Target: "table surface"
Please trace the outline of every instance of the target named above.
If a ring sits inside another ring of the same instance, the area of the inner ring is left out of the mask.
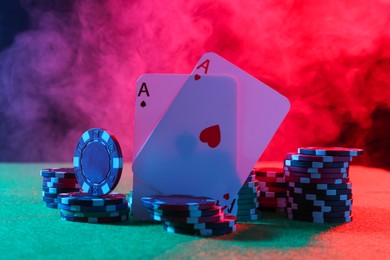
[[[245,258],[254,257],[264,259],[384,259],[390,257],[390,194],[389,190],[390,180],[390,172],[385,170],[360,166],[350,166],[350,177],[353,184],[353,222],[339,226],[309,223],[289,220],[277,213],[264,213],[261,221],[245,224],[239,224],[236,233],[227,236],[207,238],[168,233],[163,230],[161,224],[139,222],[132,219],[124,223],[107,225],[69,222],[61,220],[57,209],[46,208],[41,198],[42,180],[38,171],[43,168],[71,166],[64,164],[18,164],[2,163],[0,167],[0,238],[0,258],[8,259],[15,258],[45,258],[49,259],[102,258],[106,259],[153,258]],[[125,164],[124,171],[121,181],[115,191],[128,194],[132,186],[131,164]],[[275,166],[281,163],[262,163],[263,166]]]

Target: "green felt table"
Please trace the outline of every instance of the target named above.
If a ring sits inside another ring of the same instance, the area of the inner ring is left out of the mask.
[[[58,210],[47,208],[42,201],[41,196],[42,178],[38,175],[41,168],[71,166],[67,164],[16,164],[2,163],[0,167],[0,249],[0,258],[9,259],[29,258],[64,259],[122,259],[155,258],[167,259],[176,258],[230,258],[293,259],[382,259],[390,258],[390,171],[359,166],[351,166],[350,177],[353,183],[353,192],[354,200],[353,211],[354,219],[352,223],[336,226],[301,222],[288,220],[282,215],[274,213],[264,213],[261,221],[243,224],[238,224],[238,230],[233,234],[227,236],[207,238],[167,233],[160,224],[139,222],[132,219],[124,223],[107,225],[69,222],[60,219]],[[131,164],[125,164],[123,176],[115,191],[128,194],[132,186]],[[275,163],[264,163],[263,166],[275,166]]]

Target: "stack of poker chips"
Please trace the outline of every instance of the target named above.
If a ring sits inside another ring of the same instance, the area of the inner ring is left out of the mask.
[[[288,153],[284,162],[285,177],[288,184],[288,192],[287,192],[289,204],[287,210],[288,219],[319,223],[347,223],[352,221],[352,184],[349,178],[349,165],[352,160],[352,156],[360,155],[364,152],[360,149],[333,147],[325,148],[315,147],[298,148],[298,153]]]
[[[100,223],[110,223],[124,221],[128,219],[130,209],[125,195],[117,193],[112,193],[100,196],[93,196],[83,192],[76,192],[72,193],[63,193],[58,195],[58,201],[59,199],[58,207],[60,210],[60,215],[61,219],[69,221],[77,222]]]
[[[259,192],[258,187],[259,183],[256,179],[254,172],[251,172],[244,184],[238,193],[236,197],[237,207],[237,221],[240,222],[255,221],[261,219],[261,212],[257,209],[259,206],[258,200]]]
[[[53,169],[42,169],[39,174],[43,177],[42,196],[43,201],[45,202],[47,207],[52,208],[58,208],[58,194],[66,192],[77,192],[81,189],[76,178],[75,173],[73,168],[55,168]]]
[[[255,167],[254,170],[257,179],[259,183],[259,199],[258,197],[259,205],[259,209],[262,211],[274,211],[283,213],[286,211],[287,201],[287,186],[284,174],[283,168],[261,168]]]
[[[142,198],[142,204],[145,206],[153,220],[163,222],[163,227],[166,232],[192,235],[209,236],[213,236],[229,234],[235,232],[236,228],[236,217],[229,215],[225,215],[221,207],[217,205],[217,201],[209,198],[180,195],[160,196],[150,196]]]

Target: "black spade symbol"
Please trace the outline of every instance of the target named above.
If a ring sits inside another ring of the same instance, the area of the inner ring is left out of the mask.
[[[140,104],[141,107],[145,107],[146,106],[146,102],[144,101],[143,100]]]

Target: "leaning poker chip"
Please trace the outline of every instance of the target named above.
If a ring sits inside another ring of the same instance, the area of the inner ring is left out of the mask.
[[[287,153],[286,158],[286,159],[291,160],[299,161],[318,162],[351,162],[353,158],[354,157],[348,156],[324,156],[312,155],[308,155],[292,153]]]
[[[163,217],[163,216],[180,217],[206,217],[211,216],[218,215],[222,214],[222,207],[220,206],[215,206],[213,207],[208,209],[202,210],[191,210],[187,211],[181,210],[172,210],[152,209],[148,209],[149,212],[155,215]]]
[[[87,212],[71,211],[63,209],[60,209],[60,211],[62,215],[78,217],[85,217],[89,218],[94,217],[116,217],[126,215],[130,214],[129,213],[129,208],[126,208],[126,209],[114,211],[106,212]]]
[[[348,173],[349,169],[350,168],[313,168],[303,167],[289,166],[285,166],[284,168],[285,172],[286,170],[292,172],[314,173],[322,173],[324,174],[329,173]]]
[[[115,205],[99,206],[86,206],[72,205],[68,205],[60,203],[58,204],[58,208],[70,211],[77,212],[111,212],[128,209],[129,207],[127,203],[119,204]]]
[[[163,226],[164,230],[168,232],[169,233],[181,234],[192,235],[209,236],[213,236],[226,235],[232,233],[236,231],[236,226],[230,227],[232,228],[211,229],[191,229],[176,227],[169,226],[165,224]]]
[[[349,162],[314,162],[304,161],[290,160],[286,159],[285,161],[284,159],[284,165],[289,166],[301,167],[314,168],[345,168],[349,167]]]
[[[120,222],[128,220],[128,215],[117,216],[113,217],[92,217],[90,218],[86,217],[82,217],[68,216],[61,213],[60,214],[60,218],[63,220],[75,222],[95,223],[109,223]]]
[[[306,194],[300,194],[287,191],[288,198],[289,197],[301,199],[312,200],[323,200],[330,201],[328,200],[335,201],[333,200],[338,201],[348,200],[352,199],[352,194],[348,194],[336,195],[333,196],[329,195],[323,195],[304,193]]]
[[[310,184],[341,184],[350,182],[350,180],[349,178],[331,179],[315,179],[303,177],[296,177],[286,176],[286,181],[289,182],[299,183]]]
[[[299,177],[297,178],[303,177],[315,179],[333,179],[348,178],[350,174],[346,173],[336,173],[332,174],[328,173],[325,174],[321,173],[311,173],[295,172],[285,171],[285,176],[294,177]]]
[[[93,128],[86,131],[79,140],[75,150],[73,163],[77,179],[80,184],[82,189],[87,193],[91,195],[98,196],[104,195],[110,193],[117,185],[121,176],[123,165],[122,152],[118,140],[106,130],[98,128]]]
[[[48,169],[42,169],[40,172],[40,176],[44,177],[48,177],[65,178],[76,178],[75,173],[73,168],[52,168]]]
[[[62,193],[58,194],[58,199],[60,203],[68,205],[91,206],[102,206],[122,204],[127,203],[126,196],[123,194],[117,193],[113,193],[105,195],[98,197],[90,195],[84,192],[75,192],[71,193]]]
[[[288,218],[292,220],[296,220],[309,222],[327,224],[337,224],[348,223],[352,221],[353,219],[353,217],[352,216],[348,217],[334,218],[319,218],[309,217],[292,214],[287,214]]]
[[[332,189],[330,190],[347,189],[352,189],[352,182],[345,183],[339,184],[325,184],[321,183],[317,184],[307,184],[291,182],[288,182],[288,187],[294,187],[308,189],[321,190],[325,190]]]
[[[359,156],[363,154],[363,149],[355,148],[334,147],[300,147],[302,148],[298,148],[298,153],[301,154],[309,155],[330,156]]]
[[[353,204],[353,199],[345,200],[339,200],[341,201],[333,200],[318,200],[320,199],[314,200],[310,200],[299,198],[294,197],[290,197],[287,199],[289,203],[294,203],[299,205],[300,206],[306,205],[309,206],[349,206]]]
[[[176,222],[189,224],[204,223],[219,221],[224,219],[224,215],[223,213],[215,215],[206,217],[178,217],[164,216],[160,216],[152,214],[150,214],[150,215],[153,220],[160,221]]]
[[[352,194],[352,189],[348,189],[330,190],[317,190],[313,189],[295,188],[291,188],[291,187],[287,189],[290,193],[305,194],[312,194],[323,195],[332,196],[346,194]]]
[[[155,196],[150,196],[142,197],[141,200],[143,204],[146,208],[154,209],[179,210],[200,210],[212,208],[216,206],[217,200],[212,199],[207,197],[198,197],[186,195],[159,195]]]
[[[352,215],[352,211],[348,211],[330,212],[325,212],[313,211],[301,210],[293,209],[289,207],[287,207],[287,213],[290,214],[308,217],[319,218],[334,218],[349,217]]]

